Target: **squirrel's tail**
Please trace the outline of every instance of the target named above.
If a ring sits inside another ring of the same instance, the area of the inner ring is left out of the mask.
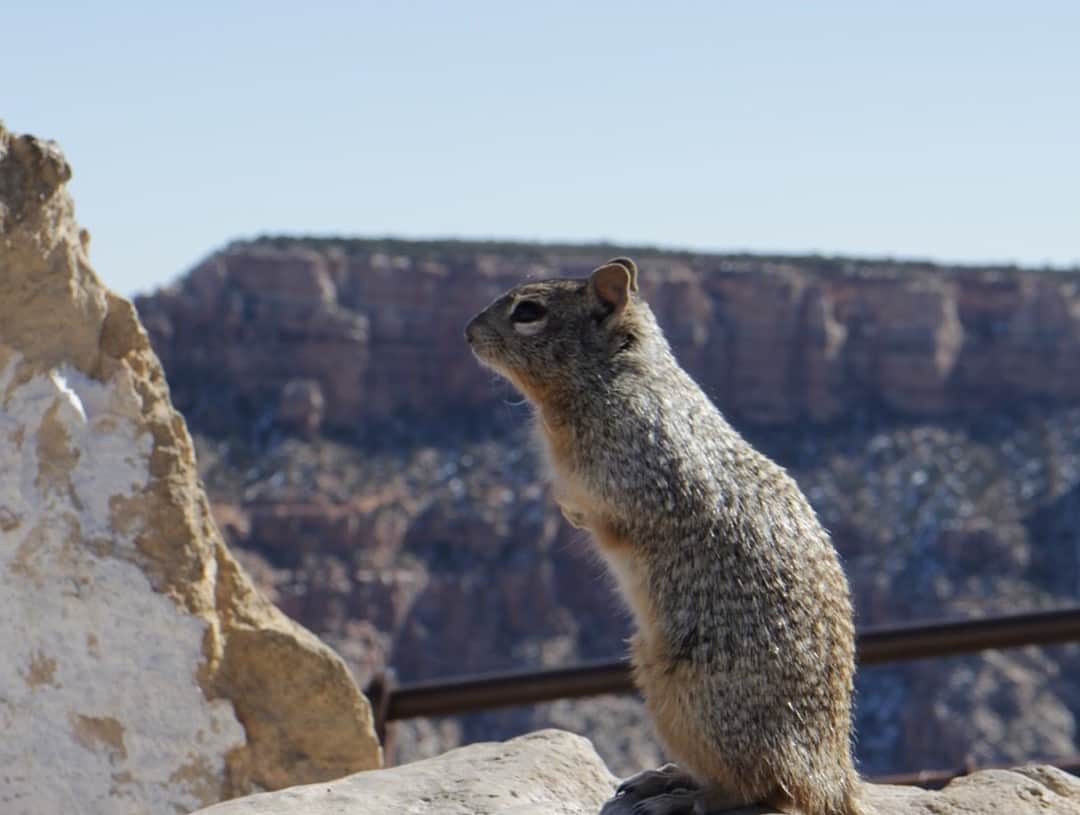
[[[861,783],[857,778],[853,778],[842,794],[842,803],[840,808],[836,810],[836,815],[871,815],[861,802],[860,791]]]
[[[792,796],[796,809],[809,815],[873,815],[862,803],[860,792],[861,782],[852,771],[842,782],[823,788],[819,787],[805,795],[796,794]]]
[[[871,815],[856,796],[849,796],[844,806],[843,815]]]

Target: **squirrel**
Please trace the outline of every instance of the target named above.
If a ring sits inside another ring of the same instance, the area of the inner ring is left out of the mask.
[[[622,782],[602,814],[670,815],[764,806],[811,815],[862,815],[851,751],[854,639],[853,615],[847,581],[829,537],[793,478],[739,435],[676,360],[650,308],[639,296],[635,262],[620,256],[595,269],[587,279],[529,280],[498,298],[468,323],[465,337],[479,362],[509,380],[535,409],[536,429],[556,500],[569,523],[589,531],[633,617],[636,629],[630,645],[633,675],[661,741],[679,763],[644,771]]]

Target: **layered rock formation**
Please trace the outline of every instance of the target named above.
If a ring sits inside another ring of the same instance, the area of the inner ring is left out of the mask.
[[[664,254],[642,250],[634,253],[642,267],[641,286],[682,361],[736,424],[778,426],[806,419],[819,423],[848,419],[872,405],[912,417],[946,417],[1002,401],[1080,398],[1080,272],[1037,273],[1008,268],[944,268],[925,264]],[[405,415],[426,419],[491,408],[489,378],[461,349],[461,328],[478,307],[528,276],[582,276],[615,249],[328,240],[240,243],[211,257],[173,287],[137,303],[173,383],[179,405],[202,428],[256,416],[268,405],[280,404],[283,421],[295,422],[298,389],[325,402],[315,413],[331,427],[351,429]]]
[[[384,451],[361,450],[332,440],[283,439],[258,455],[234,442],[200,441],[204,473],[246,563],[287,613],[306,621],[343,654],[362,678],[389,664],[406,681],[621,656],[628,631],[626,616],[581,533],[567,526],[545,491],[525,431],[504,438]],[[1076,540],[1061,543],[1080,474],[1080,411],[1068,409],[1049,416],[997,421],[985,434],[926,426],[807,433],[790,440],[764,439],[775,455],[788,462],[837,540],[852,580],[860,626],[1033,609],[1072,602]],[[970,759],[981,764],[1070,755],[1076,751],[1077,650],[1015,651],[863,669],[858,676],[858,753],[869,774],[959,765]],[[662,759],[640,704],[631,697],[571,701],[426,723],[398,723],[398,760],[433,754],[463,741],[495,739],[546,725],[586,733],[615,771],[623,775]],[[1053,540],[1029,530],[1029,525],[1060,530]],[[527,410],[515,412],[525,426]]]
[[[628,621],[580,534],[566,526],[546,494],[526,434],[528,411],[472,359],[460,337],[465,319],[502,290],[531,275],[582,276],[608,256],[630,253],[640,260],[642,288],[684,364],[752,441],[793,471],[831,531],[849,569],[861,626],[1042,608],[1080,599],[1080,376],[1080,273],[838,260],[707,256],[610,247],[273,239],[228,247],[169,288],[137,302],[198,438],[201,463],[217,515],[259,581],[284,609],[333,643],[363,679],[390,665],[404,681],[621,656]],[[1075,754],[1080,693],[1069,678],[1080,670],[1077,648],[1019,651],[866,669],[859,673],[858,753],[869,774]],[[397,725],[398,760],[433,754],[463,741],[500,738],[548,725],[586,732],[615,771],[623,775],[663,759],[636,699],[603,698]]]
[[[0,130],[0,462],[0,652],[0,720],[2,724],[0,808],[4,813],[175,813],[255,790],[328,779],[381,764],[369,707],[338,656],[258,594],[226,548],[212,520],[184,421],[171,405],[165,379],[131,303],[103,288],[87,261],[88,235],[77,228],[65,186],[71,172],[56,144]]]

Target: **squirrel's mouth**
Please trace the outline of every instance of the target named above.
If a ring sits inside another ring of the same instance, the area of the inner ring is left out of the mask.
[[[499,358],[491,343],[484,341],[470,341],[470,348],[474,356],[483,366],[491,369],[498,373],[502,374],[503,372],[499,362]]]
[[[499,346],[501,341],[498,335],[483,323],[481,314],[471,320],[465,328],[465,337],[474,355],[480,363],[490,368],[497,369],[498,353]]]

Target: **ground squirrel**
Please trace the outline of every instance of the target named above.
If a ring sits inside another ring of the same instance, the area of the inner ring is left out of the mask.
[[[645,814],[702,813],[761,804],[812,815],[857,815],[857,782],[850,745],[854,634],[848,586],[831,542],[799,488],[784,470],[745,442],[676,361],[649,307],[637,294],[637,267],[627,258],[617,258],[596,269],[589,278],[528,281],[493,302],[467,325],[466,336],[477,359],[511,381],[535,408],[537,432],[550,470],[554,496],[570,523],[589,530],[634,617],[637,629],[631,644],[634,675],[662,741],[679,764],[646,771],[624,781],[604,812]]]

